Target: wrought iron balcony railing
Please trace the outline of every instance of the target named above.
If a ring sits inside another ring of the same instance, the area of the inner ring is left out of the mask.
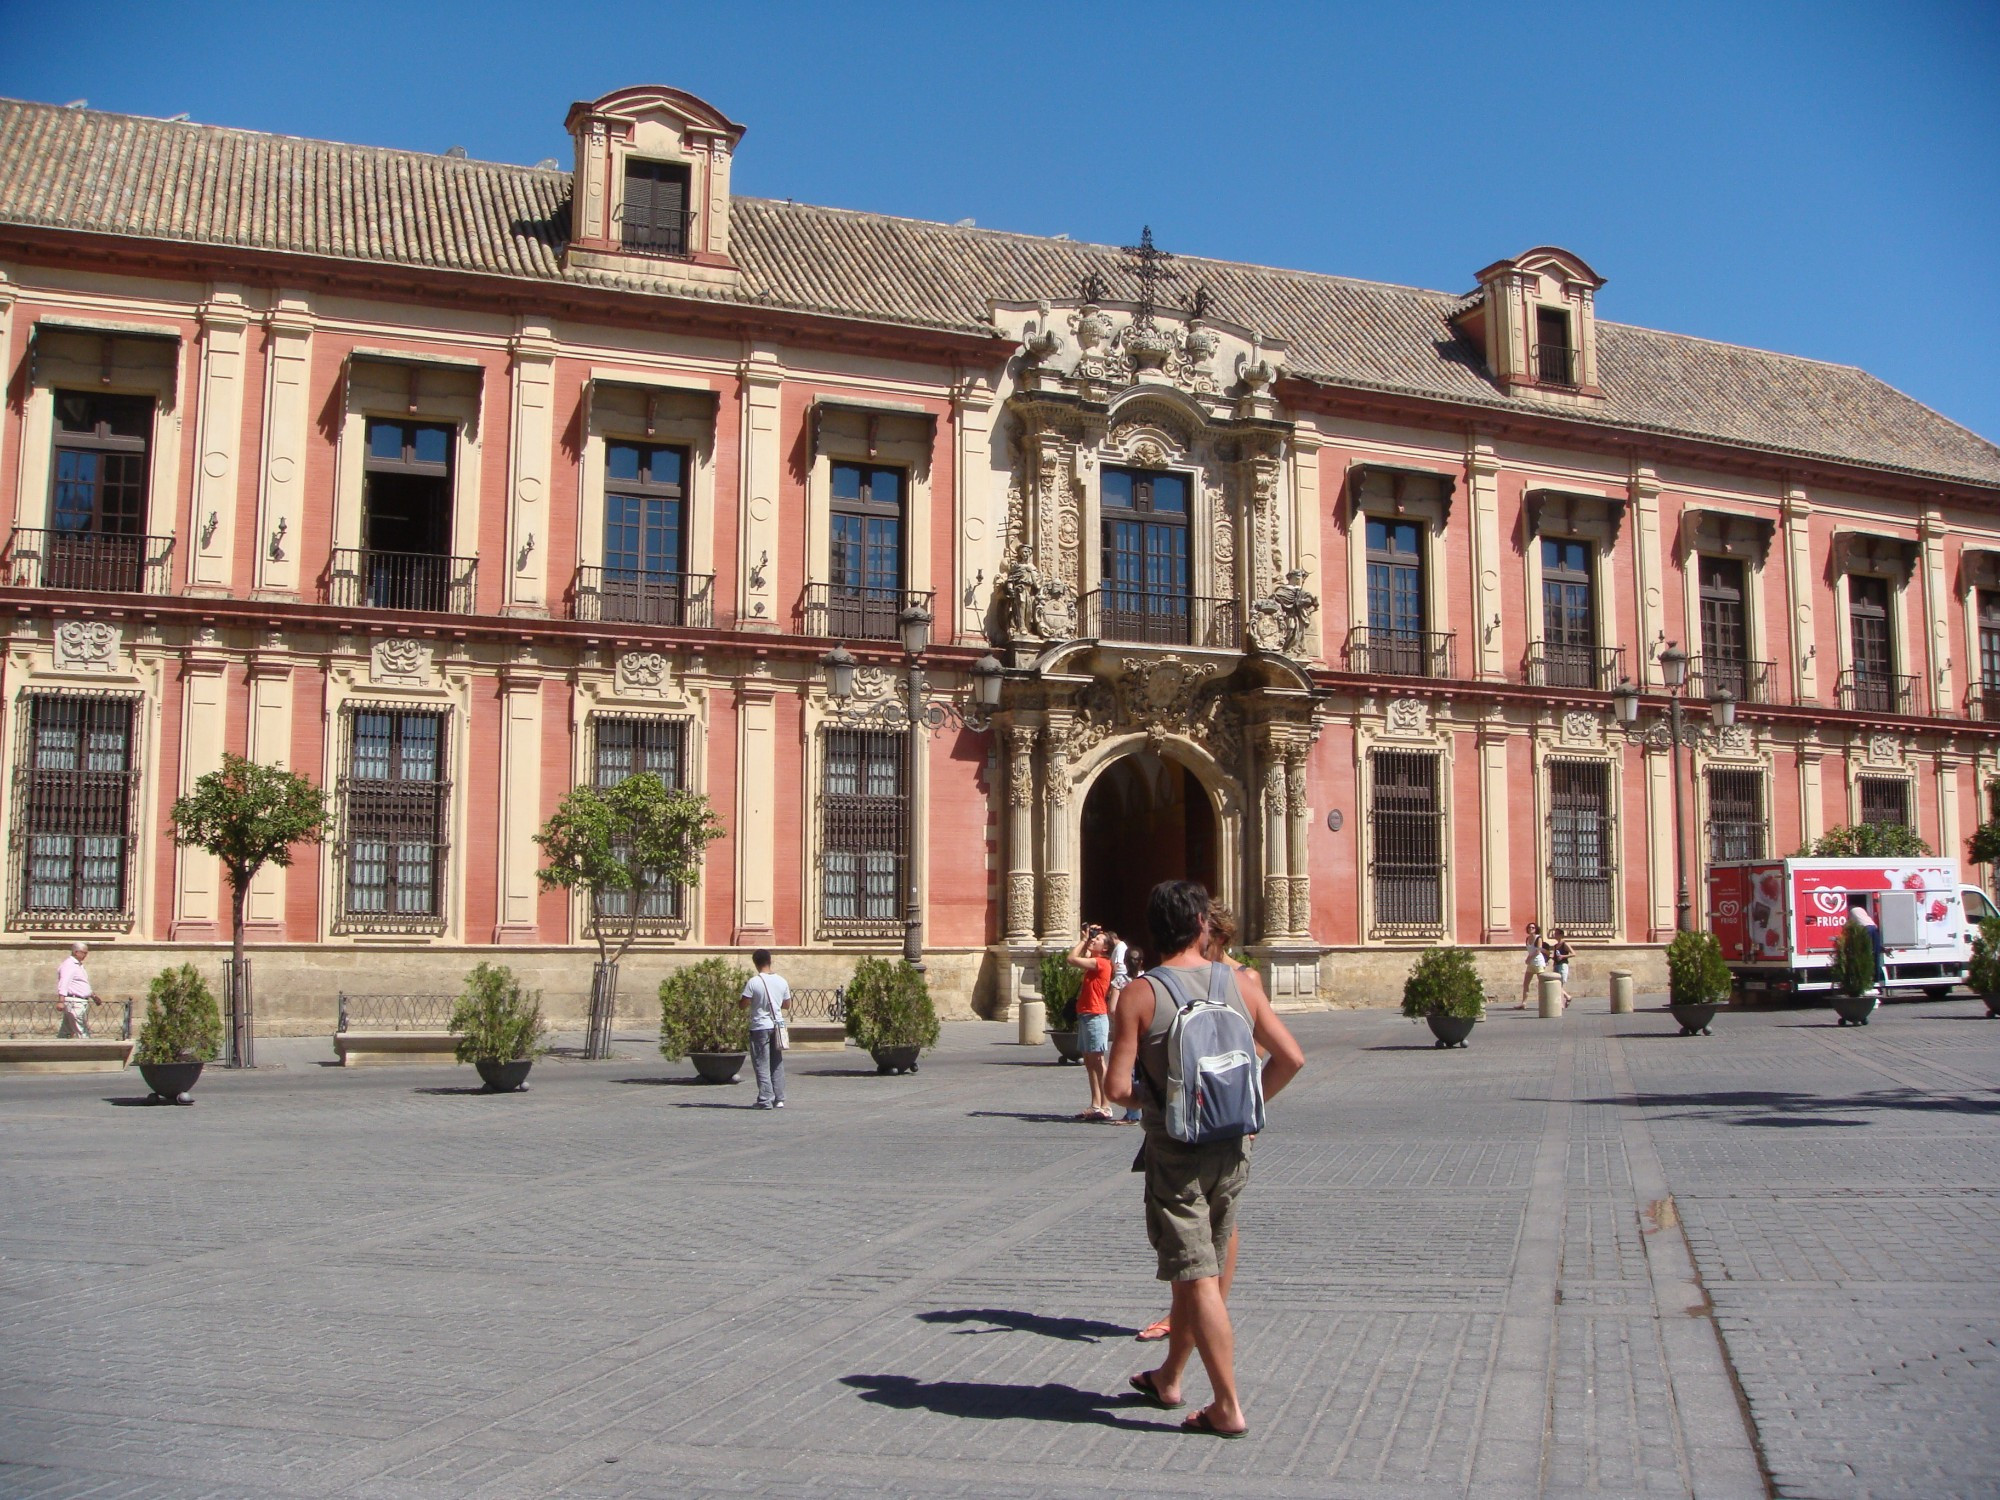
[[[660,256],[684,256],[689,254],[693,239],[692,230],[695,214],[694,210],[671,210],[652,208],[642,216],[626,218],[622,210],[619,216],[620,247],[625,251]]]
[[[1692,698],[1707,699],[1719,690],[1728,692],[1738,703],[1765,704],[1775,701],[1771,696],[1772,662],[1704,655],[1691,658],[1688,664],[1688,692]]]
[[[1106,641],[1230,649],[1242,647],[1237,605],[1233,599],[1200,596],[1174,591],[1111,586],[1092,591],[1084,596],[1083,635]]]
[[[895,640],[899,638],[899,617],[904,609],[916,606],[934,614],[934,591],[895,589],[852,589],[818,582],[807,587],[802,605],[802,632],[807,635],[848,640]]]
[[[1966,717],[1976,721],[1990,722],[2000,720],[2000,679],[1976,681],[1968,689],[1965,702]]]
[[[163,594],[169,591],[169,560],[174,541],[173,536],[129,535],[16,527],[9,545],[10,579],[13,585],[97,592]]]
[[[1850,668],[1840,674],[1837,689],[1839,707],[1847,710],[1902,715],[1922,712],[1917,693],[1917,679],[1914,675],[1877,672],[1866,668]]]
[[[1609,692],[1624,676],[1624,649],[1620,647],[1563,645],[1540,643],[1531,647],[1526,666],[1526,680],[1529,686],[1573,688]]]
[[[709,628],[713,618],[713,575],[585,566],[578,570],[573,613],[577,620],[632,623],[697,628]]]
[[[435,554],[413,554],[360,549],[334,549],[327,587],[327,602],[335,606],[465,614],[474,612],[477,558]]]
[[[1358,627],[1349,632],[1346,660],[1350,671],[1379,675],[1422,678],[1455,678],[1455,635],[1451,633]]]

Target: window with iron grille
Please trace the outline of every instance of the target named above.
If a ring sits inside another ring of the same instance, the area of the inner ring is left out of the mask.
[[[354,704],[345,711],[345,769],[339,783],[343,832],[339,843],[341,906],[338,931],[442,932],[450,796],[446,713]]]
[[[1709,768],[1707,780],[1711,860],[1718,861],[1752,859],[1765,856],[1766,828],[1763,805],[1763,774],[1758,770]]]
[[[1575,931],[1611,932],[1615,924],[1613,842],[1614,827],[1610,766],[1598,761],[1553,760],[1549,766],[1552,925]]]
[[[1901,778],[1877,777],[1862,777],[1859,784],[1862,824],[1910,826],[1909,783]]]
[[[1550,384],[1571,385],[1576,384],[1570,314],[1562,308],[1537,307],[1537,373],[1540,380]]]
[[[687,720],[657,717],[595,716],[592,720],[592,784],[604,790],[636,774],[650,773],[659,777],[670,790],[684,787],[688,726]],[[646,895],[640,914],[641,925],[677,926],[684,921],[686,891],[677,884],[655,888]],[[607,890],[596,897],[596,910],[604,917],[622,920],[629,911],[630,893]]]
[[[821,803],[822,856],[821,909],[823,926],[835,932],[885,932],[901,930],[907,887],[908,855],[907,737],[895,732],[831,730],[826,733]]]
[[[690,172],[686,165],[632,158],[625,163],[623,203],[620,212],[622,248],[672,255],[687,254],[688,244]]]
[[[1440,793],[1440,762],[1436,754],[1378,751],[1370,754],[1370,802],[1369,806],[1370,866],[1373,911],[1371,929],[1378,936],[1439,934],[1443,929],[1444,816]]]
[[[131,873],[139,759],[135,752],[137,699],[133,696],[40,692],[23,696],[13,835],[13,914],[18,925],[123,926],[130,923],[133,913]]]

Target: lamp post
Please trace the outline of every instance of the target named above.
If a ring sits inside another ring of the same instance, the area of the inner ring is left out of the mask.
[[[1685,813],[1681,759],[1682,747],[1694,743],[1693,727],[1684,722],[1684,702],[1688,680],[1688,655],[1672,642],[1660,654],[1659,659],[1667,691],[1669,722],[1665,735],[1671,747],[1675,859],[1677,883],[1676,930],[1693,931],[1687,871]],[[1637,725],[1642,693],[1627,679],[1614,690],[1620,719],[1628,726]],[[1726,689],[1717,689],[1706,698],[1715,727],[1726,728],[1735,723],[1735,699]]]
[[[908,780],[904,823],[906,876],[903,956],[912,966],[922,969],[923,919],[919,889],[917,812],[921,795],[925,737],[952,723],[978,733],[989,726],[991,712],[999,704],[1004,670],[1000,661],[989,653],[973,665],[971,703],[963,706],[953,699],[929,697],[922,665],[922,654],[928,649],[932,615],[920,606],[912,604],[898,615],[898,635],[905,654],[906,694],[903,703],[890,699],[864,707],[854,702],[858,661],[841,643],[820,660],[826,671],[835,716],[843,725],[903,731],[907,737]]]

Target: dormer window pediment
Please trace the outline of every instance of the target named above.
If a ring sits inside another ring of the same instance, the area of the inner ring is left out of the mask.
[[[1479,285],[1451,319],[1479,348],[1496,383],[1508,394],[1529,394],[1562,401],[1588,403],[1603,399],[1598,380],[1594,296],[1605,281],[1583,259],[1557,247],[1543,246],[1489,266],[1478,273]]]
[[[728,286],[738,275],[730,254],[730,163],[745,129],[696,96],[677,89],[649,85],[622,89],[594,101],[573,104],[566,120],[576,151],[571,241],[565,253],[570,265],[661,280]]]

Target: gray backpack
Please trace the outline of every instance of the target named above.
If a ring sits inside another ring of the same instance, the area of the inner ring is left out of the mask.
[[[1166,1034],[1167,1074],[1165,1095],[1161,1100],[1167,1132],[1174,1140],[1197,1145],[1262,1133],[1266,1123],[1259,1062],[1252,1026],[1242,1010],[1230,1003],[1237,985],[1230,966],[1218,963],[1210,967],[1206,996],[1193,996],[1185,972],[1157,966],[1146,974],[1177,1008]]]

